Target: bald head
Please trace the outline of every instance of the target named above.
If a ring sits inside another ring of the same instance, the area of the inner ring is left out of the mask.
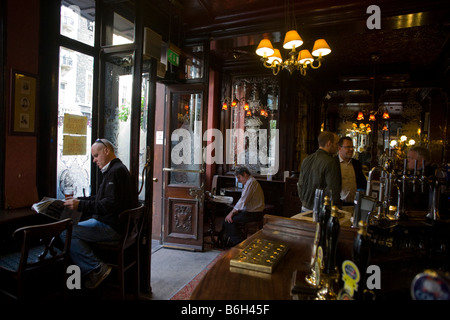
[[[112,144],[109,140],[105,139],[97,139],[94,143],[91,148],[91,152],[93,157],[93,162],[96,163],[99,168],[100,169],[104,168],[109,162],[116,158],[113,145]]]

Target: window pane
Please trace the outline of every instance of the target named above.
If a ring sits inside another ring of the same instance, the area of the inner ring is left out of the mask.
[[[120,15],[116,13],[114,13],[114,27],[112,43],[113,45],[117,45],[129,43],[133,43],[134,41],[134,23],[128,20]]]
[[[203,46],[196,46],[194,47],[185,48],[185,75],[186,79],[199,79],[203,77]]]
[[[72,186],[76,189],[75,196],[90,195],[90,176],[91,154],[90,150],[91,132],[93,57],[66,48],[60,47],[59,85],[58,124],[57,185],[57,198],[64,198],[64,190]],[[80,130],[70,130],[70,124],[76,124],[80,123]],[[84,148],[79,149],[80,143],[84,144]],[[71,123],[64,122],[67,121],[72,120]]]
[[[131,53],[121,53],[112,55],[106,57],[105,70],[105,116],[104,120],[105,128],[105,136],[114,146],[116,150],[116,156],[130,169],[130,143],[131,121],[131,110],[132,88],[133,83],[132,74],[132,68],[133,62]]]
[[[171,130],[171,141],[170,145],[171,155],[171,168],[182,170],[198,170],[202,169],[202,145],[201,138],[202,138],[201,117],[202,93],[188,94],[182,94],[176,93],[172,95]],[[170,172],[170,184],[191,185],[200,186],[200,174],[191,172]],[[200,141],[196,140],[195,135],[199,135]]]
[[[94,45],[95,17],[95,0],[88,0],[78,1],[71,1],[72,4],[67,3],[66,1],[62,1],[61,8],[61,17],[60,34],[70,38],[92,46]]]

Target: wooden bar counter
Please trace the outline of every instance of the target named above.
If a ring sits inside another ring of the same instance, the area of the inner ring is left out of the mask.
[[[291,293],[292,277],[295,270],[309,272],[311,260],[311,251],[315,234],[316,223],[277,216],[265,215],[264,228],[240,244],[232,248],[210,269],[191,295],[191,300],[292,300]],[[282,243],[289,247],[287,252],[271,274],[234,267],[230,267],[230,260],[242,251],[253,239],[265,239]],[[338,253],[340,259],[348,258],[357,231],[342,226],[339,238]]]

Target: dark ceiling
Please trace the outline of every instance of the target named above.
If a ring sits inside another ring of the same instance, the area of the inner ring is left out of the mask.
[[[287,53],[282,44],[286,30],[286,9],[288,5],[295,19],[297,30],[305,42],[301,48],[312,49],[314,40],[325,37],[332,50],[331,54],[325,57],[322,67],[308,72],[307,77],[322,86],[336,104],[354,102],[358,104],[371,103],[374,95],[389,97],[390,101],[405,101],[413,93],[419,95],[432,86],[450,88],[450,0],[415,0],[405,1],[383,0],[379,1],[365,0],[153,0],[143,0],[156,9],[144,13],[150,20],[155,20],[166,42],[168,34],[178,34],[171,39],[179,46],[193,45],[210,40],[210,59],[213,65],[232,75],[269,72],[263,66],[255,51],[263,35],[268,35],[272,42],[286,57]],[[370,5],[378,5],[381,13],[381,30],[369,30],[366,23],[371,14],[366,11]],[[116,6],[135,2],[132,0],[104,0],[104,2]],[[84,0],[87,7],[93,0]],[[297,72],[290,76],[301,77]]]
[[[372,53],[377,53],[380,71],[394,74],[422,72],[440,67],[442,73],[448,73],[442,67],[449,68],[448,62],[444,63],[443,58],[448,58],[448,52],[450,32],[450,1],[394,1],[390,0],[380,1],[347,1],[325,0],[297,1],[291,0],[291,7],[296,19],[297,29],[305,42],[303,47],[311,49],[315,38],[325,38],[333,51],[326,59],[324,67],[336,75],[347,76],[367,75],[373,71]],[[258,60],[254,50],[264,34],[268,34],[275,46],[280,48],[286,31],[286,1],[259,0],[167,0],[179,11],[183,26],[182,30],[185,43],[194,43],[200,40],[212,40],[212,53],[221,56],[228,65],[235,60],[244,59],[250,61]],[[370,15],[365,12],[371,4],[379,5],[381,12],[381,30],[369,30],[365,24]],[[422,79],[410,79],[419,83]]]
[[[308,72],[308,76],[323,85],[330,94],[331,99],[337,104],[347,103],[354,99],[359,108],[362,103],[372,103],[372,92],[377,91],[393,101],[408,99],[412,93],[420,95],[423,88],[449,86],[450,70],[450,1],[446,0],[376,1],[338,0],[306,0],[300,1],[290,0],[290,11],[294,14],[298,32],[305,42],[301,48],[312,49],[314,41],[319,38],[325,38],[332,49],[331,55],[326,56],[321,68]],[[286,1],[260,0],[167,0],[158,2],[158,6],[163,8],[175,19],[181,21],[180,37],[185,45],[211,40],[211,59],[222,66],[223,70],[231,74],[266,71],[255,52],[257,46],[264,34],[269,36],[273,43],[286,57],[287,51],[281,47],[286,31]],[[369,30],[365,23],[371,14],[365,12],[370,5],[378,5],[381,12],[381,30]],[[349,98],[349,91],[354,93]],[[301,76],[295,73],[291,76]]]

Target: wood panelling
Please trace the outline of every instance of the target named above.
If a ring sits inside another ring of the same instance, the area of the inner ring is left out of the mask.
[[[4,207],[17,208],[29,206],[38,200],[36,185],[37,168],[37,140],[36,136],[9,136],[10,103],[11,94],[10,87],[10,77],[11,69],[13,69],[34,74],[38,74],[39,51],[39,0],[33,0],[28,2],[25,6],[19,1],[7,1],[6,38],[6,62],[4,79],[6,80],[6,87],[4,101],[6,108],[6,113],[2,120],[6,123],[5,151],[2,152],[5,157],[4,184],[5,196]],[[37,101],[36,111],[39,112],[39,106]]]

